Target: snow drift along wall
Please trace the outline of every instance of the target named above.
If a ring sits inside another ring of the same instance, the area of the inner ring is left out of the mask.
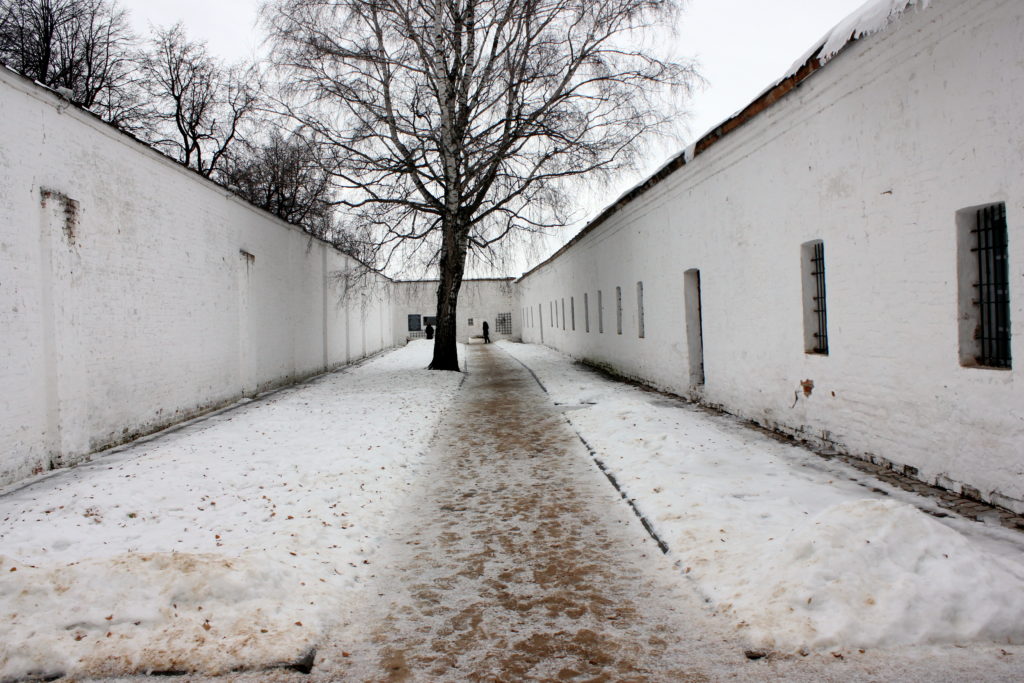
[[[352,265],[349,258],[261,211],[6,69],[0,69],[0,246],[0,466],[0,486],[46,469],[75,463],[89,453],[277,385],[281,385],[370,354],[392,343],[389,281],[346,297],[340,274]]]
[[[522,278],[519,289],[524,340],[544,344],[801,437],[831,444],[857,455],[887,461],[911,475],[1022,512],[1024,504],[1024,248],[1024,60],[1024,5],[1006,0],[935,0],[906,9],[885,31],[857,40],[777,101],[771,92],[765,109],[681,166],[581,234],[570,246]],[[1011,368],[982,367],[972,361],[978,331],[972,231],[977,206],[1005,206],[1008,240]],[[827,353],[814,353],[817,340],[813,260],[817,243],[823,247]]]

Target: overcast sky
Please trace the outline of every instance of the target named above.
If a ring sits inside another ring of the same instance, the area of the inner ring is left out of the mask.
[[[699,135],[747,104],[762,90],[777,79],[817,39],[862,4],[865,0],[690,0],[678,26],[681,53],[698,59],[709,86],[696,96],[692,104],[691,135]],[[130,11],[139,34],[147,33],[149,24],[168,25],[182,20],[190,37],[206,41],[212,52],[230,61],[255,55],[263,39],[256,21],[260,0],[120,0]]]
[[[845,17],[863,4],[865,0],[689,0],[677,28],[678,52],[683,56],[696,58],[708,86],[696,94],[691,104],[686,140],[691,141],[742,108],[785,73],[793,62],[804,54],[808,48]],[[190,38],[206,41],[211,52],[229,61],[253,57],[258,54],[262,40],[257,14],[261,0],[121,0],[121,4],[128,8],[139,34],[146,35],[151,24],[164,26],[182,21]],[[581,198],[584,204],[580,218],[593,216],[606,203],[656,169],[664,160],[678,152],[684,144],[673,144],[652,149],[644,166],[637,174],[623,176],[619,187],[602,188],[594,200]]]

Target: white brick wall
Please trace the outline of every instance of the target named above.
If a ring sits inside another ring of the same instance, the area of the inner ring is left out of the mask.
[[[1024,317],[1024,87],[1024,6],[1015,2],[934,0],[926,11],[910,11],[886,32],[858,41],[792,93],[632,202],[561,255],[520,281],[521,306],[544,309],[543,343],[765,424],[809,438],[826,438],[848,451],[918,468],[920,478],[956,489],[968,483],[990,500],[1024,512]],[[958,353],[956,211],[989,202],[1006,202],[1010,237],[1012,353],[1016,367],[1011,371],[960,367]],[[800,245],[815,238],[825,241],[830,355],[804,354]],[[683,273],[690,268],[701,269],[705,386],[691,387],[684,316]],[[577,331],[549,327],[548,302],[575,296],[577,304]],[[644,281],[646,339],[637,338],[635,282]],[[615,334],[615,286],[623,287],[623,335]],[[590,293],[591,333],[584,333],[580,308],[584,292]],[[596,291],[604,291],[604,334],[597,333]],[[541,342],[541,327],[526,320],[524,340]],[[802,379],[815,382],[810,398],[799,391]]]
[[[5,69],[0,72],[0,398],[0,485],[54,466],[72,464],[91,452],[234,400],[368,355],[392,343],[389,282],[343,301],[335,274],[350,265],[349,259],[136,142]],[[76,202],[75,216],[69,225],[64,196]],[[73,223],[73,240],[65,229]]]

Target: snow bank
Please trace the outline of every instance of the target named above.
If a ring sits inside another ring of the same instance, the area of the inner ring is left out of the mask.
[[[1024,643],[1024,566],[979,549],[967,537],[932,519],[913,506],[901,502],[861,499],[833,505],[794,529],[773,548],[763,542],[752,547],[747,571],[735,572],[735,592],[727,598],[737,616],[747,615],[751,638],[764,646],[784,648],[868,647],[928,643],[951,643],[983,640],[1019,644]]]
[[[421,341],[366,363],[194,423],[179,431],[105,455],[95,462],[36,482],[0,499],[0,679],[35,672],[113,674],[136,671],[201,671],[212,673],[295,661],[320,641],[347,601],[354,600],[373,565],[398,499],[415,480],[418,463],[438,419],[459,386],[461,375],[426,371],[432,344]]]
[[[5,677],[32,673],[52,675],[74,670],[107,675],[136,671],[227,671],[240,666],[255,668],[296,661],[316,643],[326,625],[326,597],[319,586],[301,581],[306,577],[299,566],[274,557],[251,552],[239,557],[206,553],[125,554],[102,559],[92,559],[50,568],[32,567],[0,556],[0,600],[9,619],[0,628],[4,645],[0,660]]]
[[[986,640],[1024,644],[1024,538],[1017,533],[952,517],[938,521],[917,508],[935,508],[932,502],[888,487],[841,463],[829,461],[745,427],[741,422],[606,379],[546,347],[504,343],[500,346],[527,364],[540,378],[556,403],[576,407],[565,414],[665,541],[684,572],[719,610],[730,614],[754,646],[783,650],[869,647]]]

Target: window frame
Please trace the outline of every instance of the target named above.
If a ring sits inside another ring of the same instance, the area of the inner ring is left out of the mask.
[[[645,339],[644,301],[643,299],[644,293],[643,282],[639,280],[636,284],[637,292],[637,307],[638,329],[638,338]]]
[[[829,356],[829,345],[827,311],[827,271],[823,239],[815,239],[801,244],[801,265],[803,298],[804,350],[807,355]]]
[[[960,364],[965,367],[999,370],[1012,370],[1012,315],[1008,216],[1005,202],[992,202],[963,209],[956,213],[958,251],[959,345]]]
[[[621,286],[616,286],[616,331],[617,335],[622,335],[623,328],[622,323],[623,315]]]

